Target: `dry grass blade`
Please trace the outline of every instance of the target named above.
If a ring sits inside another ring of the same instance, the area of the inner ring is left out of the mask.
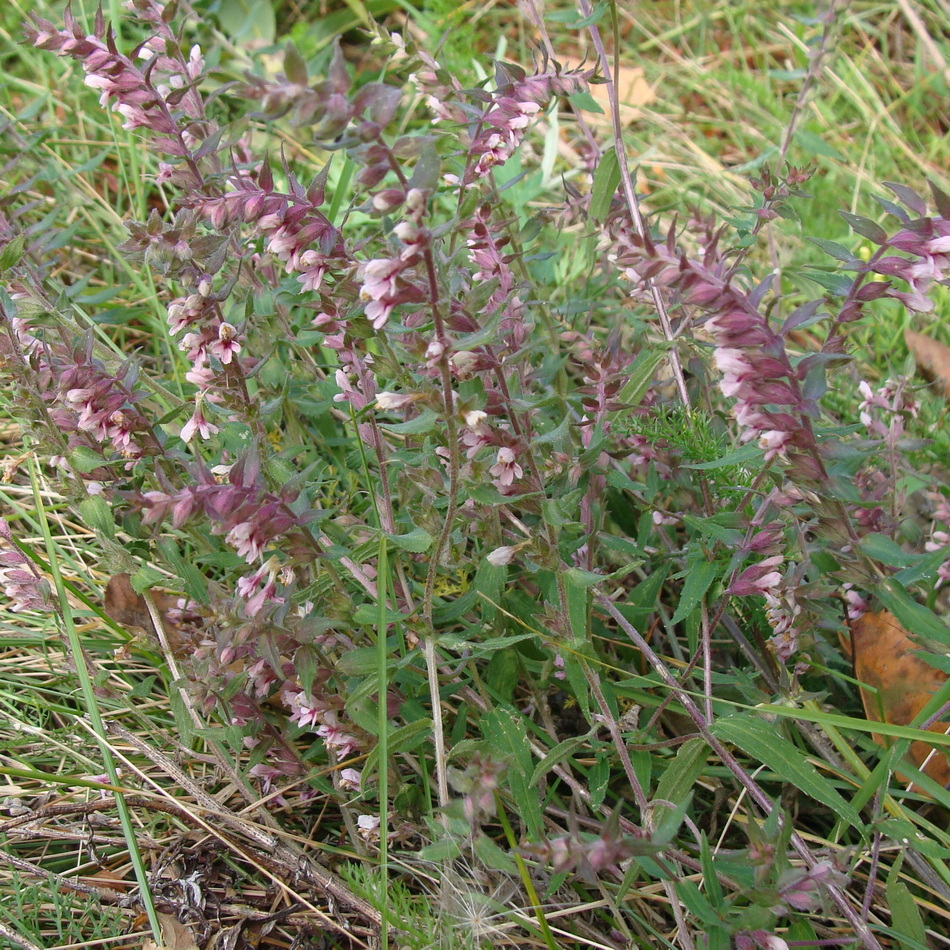
[[[377,928],[381,925],[381,914],[366,901],[358,897],[338,878],[313,858],[294,845],[280,842],[277,837],[246,818],[229,810],[195,783],[166,756],[117,724],[111,723],[109,729],[154,763],[181,788],[194,798],[201,813],[200,817],[193,813],[192,817],[225,844],[237,851],[238,846],[228,833],[215,826],[216,821],[226,826],[230,832],[250,840],[257,849],[252,856],[275,882],[291,891],[303,883],[326,895],[343,907],[356,913]],[[296,899],[308,903],[299,893],[293,893]],[[164,790],[159,790],[171,801],[176,801]],[[238,851],[245,859],[249,854]]]

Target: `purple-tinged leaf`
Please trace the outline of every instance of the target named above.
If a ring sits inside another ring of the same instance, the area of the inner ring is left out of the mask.
[[[938,212],[943,218],[950,219],[950,197],[944,192],[931,180],[927,181],[930,186]]]
[[[862,286],[857,292],[856,297],[860,302],[866,302],[886,296],[891,288],[890,281],[869,281]]]
[[[265,153],[261,166],[258,178],[258,183],[261,190],[268,193],[273,190],[274,184],[273,172],[270,165],[269,156]]]
[[[839,213],[854,231],[876,244],[883,245],[887,239],[887,232],[879,225],[870,219],[844,211],[839,211]]]
[[[811,268],[803,269],[803,275],[823,287],[835,296],[846,297],[853,285],[853,279],[844,274],[837,272],[824,272]]]
[[[328,72],[328,78],[333,92],[344,96],[350,91],[351,81],[346,66],[345,59],[342,52],[339,37],[334,41],[331,63]]]
[[[912,189],[900,183],[890,182],[884,181],[884,186],[891,190],[905,206],[919,216],[925,215],[927,210],[926,202]]]
[[[428,145],[423,151],[415,165],[410,183],[410,188],[417,188],[424,191],[434,191],[439,183],[441,170],[441,162],[437,151],[433,145]]]
[[[898,218],[904,225],[908,225],[911,220],[904,209],[897,204],[887,199],[880,196],[874,196],[874,198],[888,214]]]
[[[308,83],[308,74],[306,65],[300,53],[292,42],[288,42],[285,48],[284,57],[284,72],[289,81],[301,87],[306,87]]]
[[[816,366],[842,366],[852,361],[852,357],[833,353],[819,352],[810,354],[798,362],[795,374],[800,381],[805,381]]]
[[[194,153],[193,158],[196,161],[200,160],[209,155],[215,153],[218,149],[221,140],[224,134],[227,130],[225,126],[214,132],[204,140],[198,150]]]
[[[783,336],[793,330],[808,326],[827,316],[825,313],[816,314],[822,302],[818,300],[814,300],[801,305],[789,314],[781,327],[780,334]]]
[[[812,365],[804,377],[801,387],[802,395],[806,400],[817,403],[825,394],[827,390],[826,365],[816,363]]]
[[[821,249],[831,256],[840,261],[848,263],[852,263],[859,260],[850,249],[836,242],[818,238],[808,237],[807,240]]]
[[[749,295],[749,301],[752,307],[758,310],[763,299],[770,290],[774,276],[773,274],[769,274],[766,278],[757,285]]]
[[[318,207],[324,203],[326,184],[330,167],[330,162],[329,160],[315,177],[306,191],[306,200],[314,207]]]
[[[400,89],[380,83],[374,82],[367,84],[360,89],[353,101],[354,115],[361,115],[365,110],[370,119],[382,127],[387,126],[394,116],[402,97],[402,93]]]

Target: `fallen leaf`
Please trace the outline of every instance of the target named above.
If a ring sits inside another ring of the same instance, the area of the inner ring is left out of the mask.
[[[162,932],[163,944],[159,946],[149,939],[142,944],[142,950],[198,950],[198,946],[190,929],[179,921],[177,917],[167,914],[159,913],[158,917]]]
[[[919,648],[894,616],[888,612],[868,612],[852,624],[850,644],[842,635],[842,644],[848,654],[853,653],[854,673],[859,682],[863,706],[868,720],[908,726],[947,680],[947,675],[915,655]],[[924,740],[911,743],[908,756],[926,774],[941,785],[950,785],[950,765],[944,749],[936,749]],[[927,730],[942,734],[950,728],[950,721],[932,723]],[[891,738],[875,734],[873,740],[886,747],[891,744]]]
[[[108,617],[124,628],[142,629],[152,640],[158,640],[153,623],[144,597],[133,589],[129,573],[120,573],[111,577],[107,585],[104,597],[103,609]],[[178,596],[154,590],[151,593],[163,621],[163,625],[173,653],[180,658],[188,653],[188,645],[184,642],[179,627],[168,619],[166,612],[176,607],[178,602]]]
[[[950,348],[934,339],[925,335],[906,329],[904,336],[908,348],[913,355],[919,371],[926,379],[939,383],[945,396],[950,398]]]

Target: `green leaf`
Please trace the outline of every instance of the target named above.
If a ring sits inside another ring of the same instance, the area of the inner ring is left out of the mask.
[[[534,633],[524,633],[516,635],[497,637],[481,641],[474,641],[462,635],[450,634],[439,637],[437,641],[438,645],[459,654],[468,650],[473,657],[488,656],[502,650],[506,650],[524,641],[538,639]]]
[[[459,840],[450,836],[445,836],[440,840],[425,846],[418,851],[418,858],[423,861],[430,862],[435,865],[440,865],[447,861],[451,861],[460,856],[461,850]]]
[[[588,775],[588,789],[590,796],[590,807],[595,810],[601,806],[605,798],[611,775],[611,765],[609,756],[604,753],[599,753]]]
[[[792,784],[806,795],[828,807],[855,829],[863,827],[860,815],[808,761],[803,753],[791,742],[779,734],[776,726],[755,715],[742,714],[717,720],[711,731],[720,739],[737,747],[775,772],[782,781]]]
[[[621,177],[620,168],[615,149],[611,147],[604,151],[595,171],[593,180],[589,210],[590,217],[598,222],[603,222],[608,214]]]
[[[911,636],[933,641],[943,647],[950,645],[950,627],[930,609],[914,600],[895,578],[888,578],[874,587],[873,592],[888,611],[894,614]]]
[[[514,802],[515,808],[526,825],[531,840],[540,841],[544,824],[537,792],[529,785],[529,777],[533,772],[533,761],[525,723],[518,711],[512,707],[497,706],[482,717],[483,733],[496,752],[513,763],[504,774]]]
[[[79,511],[84,523],[98,533],[111,540],[115,538],[115,524],[111,508],[101,495],[90,495],[79,504]]]
[[[387,536],[392,543],[402,549],[414,553],[422,553],[427,550],[432,546],[434,539],[428,532],[421,528],[416,528],[404,535],[397,535],[387,534]]]
[[[842,217],[855,232],[866,238],[876,244],[883,245],[887,240],[887,232],[879,225],[870,219],[844,211],[838,211]]]
[[[336,669],[345,676],[366,676],[378,672],[378,655],[376,646],[353,648],[342,653],[336,661]]]
[[[358,624],[372,626],[376,625],[379,619],[379,615],[377,605],[373,604],[362,604],[356,610],[353,615],[354,622]],[[387,623],[394,623],[401,622],[404,618],[399,612],[387,609],[385,618]]]
[[[168,694],[168,699],[177,731],[176,742],[180,743],[182,748],[190,751],[195,735],[195,727],[191,717],[190,708],[185,705],[183,689],[171,689]]]
[[[722,542],[730,547],[735,547],[742,539],[743,533],[729,524],[737,525],[739,521],[737,514],[732,512],[722,515],[718,515],[708,518],[700,518],[690,515],[683,515],[684,523],[693,530]]]
[[[218,19],[223,30],[240,46],[251,40],[261,40],[268,44],[273,43],[276,32],[276,22],[273,3],[269,0],[224,0],[217,12]]]
[[[858,259],[854,253],[848,248],[836,242],[812,237],[807,238],[807,240],[820,248],[828,254],[841,262],[851,263]]]
[[[616,398],[626,406],[634,406],[638,405],[652,382],[657,368],[666,356],[667,348],[658,347],[641,351],[636,358],[628,371],[628,378],[621,389]],[[621,414],[624,410],[618,410],[613,415]]]
[[[7,243],[0,252],[0,272],[4,271],[18,264],[23,254],[25,243],[25,235],[20,233]]]
[[[515,877],[518,873],[517,864],[510,854],[501,848],[489,837],[485,833],[480,833],[475,836],[473,847],[475,855],[479,858],[481,865],[492,870],[499,871],[511,877]]]
[[[898,571],[894,576],[895,581],[905,587],[921,580],[931,580],[948,557],[948,550],[945,546],[937,550],[918,556],[917,563]]]
[[[440,182],[441,162],[438,152],[432,143],[427,143],[416,162],[413,171],[410,181],[410,187],[419,189],[423,191],[434,191]]]
[[[660,778],[653,798],[670,802],[674,808],[689,797],[697,779],[705,767],[708,753],[708,746],[704,740],[698,737],[689,740],[682,745],[674,758]],[[661,822],[665,816],[673,812],[672,808],[660,805],[655,808],[656,822]]]
[[[701,865],[703,873],[704,888],[711,905],[719,911],[724,907],[724,897],[722,887],[717,874],[713,857],[706,834],[703,831],[701,839]]]
[[[870,533],[862,538],[859,542],[859,548],[865,555],[886,565],[891,566],[907,567],[916,564],[920,559],[920,555],[909,553],[905,551],[895,542],[890,538],[880,533]]]
[[[418,435],[430,433],[435,428],[439,418],[433,410],[426,410],[416,418],[403,423],[381,424],[380,428],[389,433],[400,435]]]
[[[608,9],[608,4],[600,0],[592,8],[591,13],[584,17],[579,17],[575,9],[556,10],[546,13],[546,20],[563,23],[567,30],[577,30],[584,29],[599,22],[604,16]]]
[[[824,271],[811,267],[802,267],[801,275],[818,284],[835,296],[844,297],[853,289],[853,278],[838,271]]]
[[[394,729],[389,732],[387,740],[387,754],[391,755],[400,752],[412,751],[425,741],[432,733],[432,719],[424,718],[405,726]],[[379,755],[379,746],[377,745],[370,753],[363,768],[366,775],[371,775],[376,771]]]
[[[590,733],[585,735],[570,737],[560,742],[550,750],[536,766],[528,783],[529,787],[533,787],[554,767],[570,757],[579,749],[589,746],[590,740]]]
[[[588,588],[604,579],[601,575],[595,575],[576,569],[572,568],[564,571],[564,590],[567,602],[568,614],[573,635],[580,642],[586,642],[588,638],[588,626],[590,598]]]
[[[567,99],[573,107],[578,110],[603,115],[604,111],[587,90],[581,90],[570,95]]]
[[[720,916],[700,890],[697,884],[691,880],[682,880],[675,882],[674,886],[677,894],[684,906],[694,918],[710,929],[721,929],[722,921]]]
[[[79,473],[86,474],[106,464],[101,454],[86,446],[78,446],[70,452],[69,460],[72,465]]]
[[[923,921],[919,909],[907,885],[896,879],[887,883],[885,888],[886,902],[891,914],[891,929],[899,935],[902,950],[926,950],[929,946]]]
[[[713,470],[726,467],[740,466],[757,459],[762,456],[762,451],[756,444],[748,443],[718,459],[707,462],[685,464],[680,467],[698,470]]]
[[[142,567],[130,576],[130,583],[134,591],[139,594],[159,584],[167,583],[167,576],[154,568],[147,566]]]
[[[477,595],[482,606],[482,618],[487,622],[494,621],[501,598],[508,571],[506,566],[498,566],[490,564],[487,560],[482,560],[476,572],[473,588]]]
[[[800,128],[795,132],[794,139],[801,147],[806,155],[819,155],[841,161],[848,160],[841,153],[817,134],[804,128]]]
[[[674,624],[683,620],[697,607],[713,582],[721,571],[721,565],[716,561],[707,561],[701,552],[696,552],[687,560],[686,571],[686,578],[677,608],[671,620]]]
[[[302,87],[306,87],[309,83],[307,68],[303,59],[296,47],[292,42],[288,42],[285,48],[284,59],[284,72],[290,82]]]
[[[191,558],[184,558],[173,538],[166,537],[159,540],[158,547],[168,564],[175,570],[177,577],[183,581],[185,593],[189,599],[201,604],[209,604],[208,583],[207,579]]]

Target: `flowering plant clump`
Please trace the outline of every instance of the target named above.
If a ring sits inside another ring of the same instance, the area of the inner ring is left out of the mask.
[[[774,709],[802,709],[821,722],[825,671],[844,669],[837,642],[864,612],[885,607],[902,619],[923,617],[930,647],[950,640],[930,605],[950,576],[950,504],[942,487],[908,480],[919,402],[906,375],[876,383],[851,373],[851,328],[877,305],[927,313],[950,280],[950,199],[934,187],[935,214],[911,189],[891,184],[893,229],[850,214],[846,220],[872,250],[822,242],[839,267],[820,300],[795,297],[776,274],[758,280],[755,238],[806,197],[814,168],[786,165],[753,179],[742,237],[705,219],[645,218],[624,161],[598,143],[584,114],[608,61],[567,70],[548,54],[528,69],[499,61],[469,88],[431,52],[379,27],[370,54],[384,79],[367,80],[339,41],[307,54],[288,42],[281,57],[222,58],[182,38],[201,29],[154,0],[132,0],[129,27],[140,40],[125,51],[100,11],[89,32],[67,8],[62,26],[37,17],[26,26],[27,43],[78,65],[101,106],[154,155],[146,181],[159,198],[144,220],[126,220],[116,256],[154,281],[156,300],[133,305],[139,352],[125,351],[108,305],[89,322],[60,290],[49,254],[30,231],[30,206],[0,205],[4,265],[0,353],[28,453],[85,522],[107,572],[131,574],[136,593],[172,588],[176,607],[147,614],[166,652],[181,730],[197,744],[227,741],[240,776],[298,820],[321,795],[339,816],[331,835],[362,855],[397,847],[460,866],[474,860],[514,882],[527,859],[541,887],[617,895],[609,939],[695,927],[742,947],[785,946],[773,930],[794,914],[832,914],[867,947],[878,946],[854,874],[870,831],[840,781],[830,782],[774,721]],[[11,611],[51,610],[43,559],[30,559],[3,523],[0,558]],[[852,827],[845,851],[830,856],[793,828],[776,778]],[[729,835],[687,795],[709,761],[716,762],[716,795],[747,816]],[[591,157],[558,177],[533,172],[542,135]],[[646,928],[622,899],[637,878],[656,879],[666,902]],[[850,386],[851,418],[828,410],[828,371]],[[816,741],[834,775],[860,786],[841,758]],[[911,526],[914,495],[926,497],[931,516]],[[582,262],[558,271],[556,247]],[[712,860],[714,831],[729,860]]]

